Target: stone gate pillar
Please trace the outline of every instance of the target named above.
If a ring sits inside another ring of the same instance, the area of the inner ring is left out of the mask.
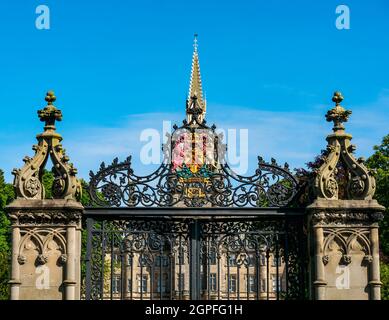
[[[312,183],[314,202],[308,206],[309,239],[311,272],[311,297],[318,300],[350,300],[354,299],[363,300],[367,299],[376,300],[380,299],[380,285],[378,223],[383,217],[383,212],[385,208],[372,199],[375,191],[375,179],[363,163],[363,158],[356,159],[353,154],[356,147],[350,143],[352,136],[344,131],[343,122],[347,121],[351,111],[345,110],[340,104],[343,98],[340,92],[335,92],[333,100],[336,104],[334,108],[328,111],[326,115],[327,121],[334,121],[333,133],[327,137],[328,146],[321,165],[316,171]]]
[[[20,300],[48,299],[53,300],[62,299],[71,300],[80,298],[80,263],[81,241],[81,218],[83,211],[83,207],[77,200],[81,195],[81,185],[76,176],[77,171],[70,162],[61,144],[62,137],[55,130],[55,121],[62,120],[62,113],[53,104],[56,98],[53,92],[48,92],[45,99],[48,104],[44,109],[38,111],[39,119],[45,122],[44,132],[37,136],[38,144],[33,146],[35,153],[34,158],[24,157],[25,165],[20,169],[15,169],[13,173],[15,177],[14,184],[17,199],[6,208],[11,221],[12,229],[12,255],[10,287],[12,300]],[[52,171],[54,178],[51,194],[51,199],[45,199],[46,192],[42,181],[43,171],[49,158],[53,164]]]

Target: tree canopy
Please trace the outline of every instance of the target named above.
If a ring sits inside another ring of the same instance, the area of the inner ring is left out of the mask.
[[[384,218],[380,223],[380,240],[381,262],[381,280],[383,284],[381,292],[381,298],[389,301],[389,134],[383,138],[381,145],[374,146],[374,154],[367,159],[366,163],[369,168],[375,170],[376,186],[376,190],[375,197],[381,205],[386,207]]]
[[[380,246],[384,261],[389,263],[389,193],[389,134],[383,138],[381,145],[374,146],[375,153],[367,159],[366,163],[369,168],[375,170],[376,186],[376,190],[375,197],[379,203],[387,208],[385,214],[383,221],[381,221],[380,226]]]
[[[11,241],[10,236],[10,223],[8,218],[5,212],[5,206],[11,202],[15,197],[13,186],[10,184],[5,182],[4,176],[4,172],[0,169],[0,300],[4,299],[8,299],[8,284],[10,267],[10,263],[9,259],[10,255],[10,245]]]

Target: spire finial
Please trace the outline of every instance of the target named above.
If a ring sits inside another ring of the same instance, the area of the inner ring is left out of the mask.
[[[197,41],[198,34],[196,33],[194,33],[194,44],[193,42],[194,51],[197,52],[198,48],[198,39]]]
[[[206,103],[203,97],[203,92],[201,80],[199,59],[198,50],[198,39],[197,41],[198,34],[195,32],[193,46],[194,48],[192,60],[192,67],[190,80],[188,100],[187,101],[187,111],[186,109],[187,117],[187,122],[190,123],[192,119],[192,114],[196,113],[198,116],[197,118],[198,122],[203,122],[206,110]]]
[[[347,122],[349,117],[349,116],[352,112],[349,110],[344,109],[340,104],[343,100],[344,99],[341,92],[337,91],[335,91],[332,100],[336,104],[335,107],[328,111],[326,115],[326,120],[330,122],[330,121],[334,121],[334,126],[333,131],[335,132],[344,130],[343,122]]]

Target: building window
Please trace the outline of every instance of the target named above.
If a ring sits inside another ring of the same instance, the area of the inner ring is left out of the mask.
[[[248,256],[249,262],[248,260],[249,266],[255,266],[256,264],[256,256],[253,254],[249,254]]]
[[[120,276],[114,276],[112,280],[112,293],[114,294],[118,294],[120,292],[121,284],[121,280]]]
[[[207,282],[206,282],[207,280],[205,276],[204,277],[204,273],[201,273],[200,276],[201,290],[205,291],[207,288]]]
[[[138,292],[141,293],[141,292],[144,293],[148,291],[147,288],[148,283],[148,279],[147,275],[141,275],[143,276],[138,275],[137,277],[138,283]]]
[[[229,288],[229,292],[231,293],[236,292],[237,278],[235,274],[231,274],[230,276],[229,274],[229,282],[228,280]]]
[[[209,257],[209,261],[210,265],[216,265],[217,256],[215,251],[211,251]]]
[[[228,256],[228,264],[231,268],[231,266],[236,266],[237,264],[236,259],[236,255],[234,254],[232,254]]]
[[[185,290],[185,274],[183,273],[177,275],[178,283],[178,290],[181,291]]]
[[[132,279],[127,279],[127,292],[131,292],[132,290]]]
[[[185,253],[184,248],[180,247],[179,251],[178,252],[178,264],[180,265],[184,265],[185,263]]]
[[[162,293],[164,293],[168,292],[167,287],[168,289],[168,274],[166,273],[165,272],[162,276],[162,281],[161,278],[161,273],[160,275],[159,273],[155,275],[155,278],[157,282],[156,284],[158,294],[159,293],[161,293],[161,289],[162,289]]]
[[[277,292],[277,278],[274,274],[272,277],[272,286],[273,292]],[[281,277],[279,277],[278,280],[278,292],[281,292]]]
[[[266,283],[267,285],[266,279],[261,279],[260,282],[260,291],[262,292],[266,292],[267,290]]]
[[[280,257],[276,257],[274,256],[272,260],[272,266],[274,267],[281,266],[281,259]]]
[[[247,279],[248,282],[247,287],[249,291],[250,292],[252,293],[256,291],[256,282],[255,275],[249,275]]]
[[[164,267],[167,267],[169,264],[169,257],[165,255],[161,256],[157,256],[155,260],[155,265],[158,267],[160,267],[162,262],[162,266]]]
[[[266,264],[266,256],[265,254],[261,254],[260,257],[260,266],[265,266]]]
[[[217,287],[217,280],[216,273],[210,273],[209,279],[209,283],[210,291],[215,292]]]
[[[145,267],[149,265],[149,263],[147,257],[147,256],[140,255],[139,258],[139,267]]]

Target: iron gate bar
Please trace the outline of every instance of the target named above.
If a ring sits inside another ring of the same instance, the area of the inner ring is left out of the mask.
[[[87,221],[87,244],[85,260],[86,274],[86,287],[85,291],[86,295],[86,299],[90,300],[91,294],[91,263],[92,243],[92,229],[94,221],[92,218],[88,218]]]
[[[250,216],[254,217],[257,216],[273,218],[276,217],[301,216],[305,214],[305,208],[256,208],[252,207],[242,208],[229,207],[223,208],[218,207],[216,208],[199,208],[159,207],[160,208],[154,207],[147,208],[141,207],[131,207],[109,208],[96,208],[89,207],[85,208],[84,217],[102,217],[107,218],[111,217],[117,219],[122,218],[128,218],[129,216],[146,217],[177,216],[197,217],[206,216],[206,217],[213,216],[229,216],[227,217],[236,216],[246,216],[244,217]]]
[[[190,260],[189,264],[190,268],[190,274],[192,275],[190,278],[190,296],[191,300],[199,300],[200,298],[199,294],[201,289],[200,284],[200,256],[198,253],[200,250],[199,246],[200,242],[200,230],[198,220],[195,220],[190,226],[190,240],[191,243],[190,248]]]

